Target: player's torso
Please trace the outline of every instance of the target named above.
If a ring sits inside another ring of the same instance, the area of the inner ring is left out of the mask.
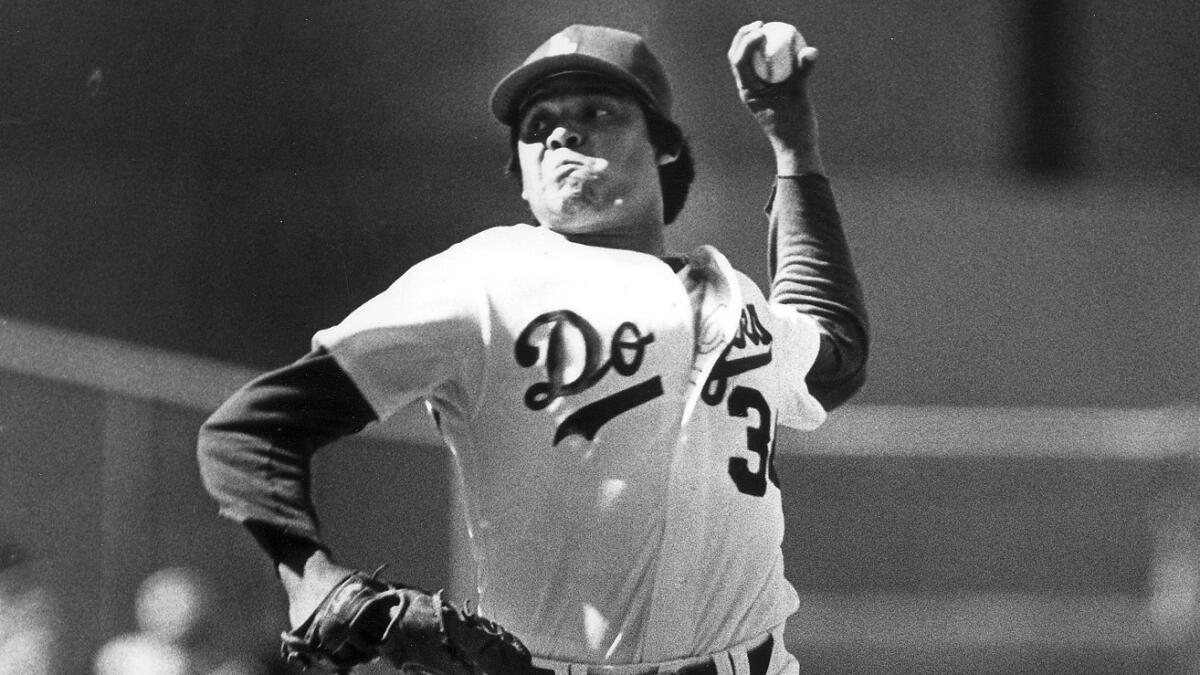
[[[671,658],[709,644],[744,638],[744,613],[762,611],[767,622],[790,614],[793,598],[777,567],[782,526],[779,494],[771,464],[778,379],[772,368],[774,334],[762,294],[737,274],[726,308],[700,319],[681,279],[664,262],[642,254],[572,245],[535,236],[504,265],[488,264],[496,273],[487,281],[487,354],[479,399],[443,422],[443,429],[459,456],[480,566],[484,609],[529,637],[534,650],[555,657],[617,662]]]

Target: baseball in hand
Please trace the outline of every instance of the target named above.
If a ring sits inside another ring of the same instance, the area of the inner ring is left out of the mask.
[[[752,56],[755,73],[763,81],[769,83],[779,83],[790,77],[798,62],[798,53],[807,46],[803,38],[793,25],[781,22],[769,22],[760,27],[766,37],[760,49],[755,51]]]

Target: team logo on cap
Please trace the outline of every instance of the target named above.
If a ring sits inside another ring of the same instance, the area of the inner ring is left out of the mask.
[[[579,50],[579,43],[568,36],[560,34],[552,37],[548,42],[546,47],[545,56],[552,56],[569,54],[573,54]]]

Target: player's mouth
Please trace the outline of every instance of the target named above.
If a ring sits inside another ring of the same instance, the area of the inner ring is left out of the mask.
[[[607,162],[600,159],[569,156],[559,158],[551,164],[549,175],[555,181],[560,182],[571,178],[582,179],[594,177],[606,168]]]
[[[551,174],[552,179],[557,182],[561,182],[575,175],[590,173],[589,169],[583,162],[562,162],[552,169]]]

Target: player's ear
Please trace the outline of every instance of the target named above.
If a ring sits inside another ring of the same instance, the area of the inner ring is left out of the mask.
[[[653,112],[648,112],[647,117],[648,126],[652,144],[654,148],[657,165],[661,167],[675,162],[681,154],[684,141],[682,129],[676,124]]]

